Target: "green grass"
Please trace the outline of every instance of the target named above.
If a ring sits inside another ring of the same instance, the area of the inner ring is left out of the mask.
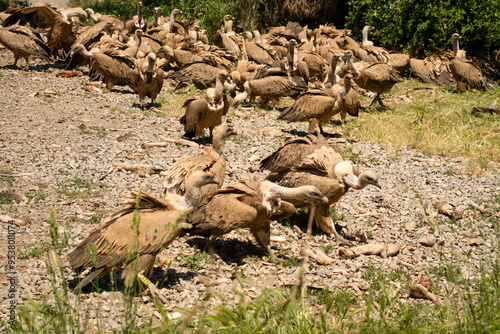
[[[476,117],[471,116],[470,111],[474,106],[489,107],[492,101],[500,95],[500,87],[495,84],[491,90],[484,92],[474,90],[463,94],[457,94],[450,90],[437,86],[422,83],[414,79],[407,79],[396,85],[389,94],[393,96],[409,96],[411,103],[401,102],[385,110],[373,108],[368,108],[357,118],[349,118],[344,127],[344,133],[346,137],[353,137],[359,140],[368,141],[387,146],[402,147],[419,150],[428,155],[437,155],[445,157],[466,157],[470,159],[469,171],[473,173],[489,167],[488,161],[500,162],[500,123],[497,115],[491,115],[487,114]],[[363,106],[367,106],[372,99],[360,95],[360,99]]]
[[[43,242],[41,246],[37,246],[30,248],[25,247],[24,250],[19,251],[19,258],[21,259],[25,259],[34,257],[38,257],[47,252],[49,248],[49,245]]]
[[[91,130],[85,129],[81,129],[79,134],[84,135],[82,134],[91,135],[96,135],[99,137],[103,137],[107,136],[110,132],[107,130],[103,129],[99,129],[96,131],[95,132]]]
[[[8,186],[12,186],[14,182],[15,178],[13,176],[9,176],[9,174],[12,174],[12,171],[6,168],[2,168],[4,167],[0,168],[0,174],[4,174],[7,176],[0,176],[0,184],[7,184]]]
[[[250,138],[246,136],[242,135],[233,135],[228,137],[224,140],[230,141],[234,143],[239,145],[246,141],[250,140]]]
[[[71,199],[78,198],[86,199],[95,196],[99,195],[100,193],[99,191],[93,190],[92,184],[87,180],[77,177],[65,180],[64,182],[60,184],[57,193],[61,195]]]
[[[52,98],[51,98],[45,96],[43,97],[43,101],[44,101],[48,103],[53,103],[56,101]]]
[[[191,254],[182,256],[180,261],[182,265],[193,271],[198,271],[202,269],[203,267],[203,263],[205,263],[209,258],[209,257],[208,253],[204,252],[200,252],[200,253]]]

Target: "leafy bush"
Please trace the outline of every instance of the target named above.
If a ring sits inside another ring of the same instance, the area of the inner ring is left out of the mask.
[[[356,36],[360,36],[363,26],[367,24],[374,26],[376,30],[373,34],[373,39],[388,48],[398,50],[406,50],[416,56],[423,56],[426,52],[438,49],[451,49],[451,35],[456,32],[462,35],[464,48],[470,53],[489,53],[500,46],[500,21],[498,16],[500,11],[500,3],[496,0],[399,0],[395,1],[387,0],[349,0],[349,13],[347,20],[346,27],[352,29]]]

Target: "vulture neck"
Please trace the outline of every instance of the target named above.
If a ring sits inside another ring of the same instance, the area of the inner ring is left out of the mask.
[[[276,197],[280,198],[285,200],[290,199],[304,198],[304,192],[310,187],[308,186],[303,186],[292,188],[284,187],[280,186],[276,186],[272,188],[272,192],[275,193]]]
[[[142,43],[142,35],[138,34],[136,36],[135,42],[135,46],[140,47]]]
[[[365,46],[373,45],[373,42],[369,41],[368,38],[369,31],[369,27],[365,27],[362,32],[362,45]]]
[[[215,85],[215,100],[218,101],[222,95],[223,91],[223,84],[220,78],[221,77],[217,77]]]
[[[83,56],[87,58],[91,58],[93,55],[93,53],[89,51],[84,48],[82,48],[77,51]]]
[[[189,30],[189,34],[190,40],[193,44],[194,43],[198,40],[198,32],[195,30]]]
[[[290,70],[294,70],[296,69],[297,57],[295,53],[295,45],[290,45],[288,46],[287,55],[287,62],[290,68]]]
[[[89,14],[90,19],[94,22],[94,24],[99,22],[99,18],[98,18],[95,13],[92,9],[89,11],[90,15]]]
[[[186,182],[186,192],[184,198],[185,202],[187,203],[188,207],[192,207],[199,202],[201,195],[200,188],[202,187],[196,182],[198,181],[194,180],[187,179]]]
[[[459,40],[457,39],[453,39],[452,44],[454,56],[455,57],[459,56],[459,54],[461,55],[462,53],[459,47]]]
[[[145,25],[144,24],[142,13],[142,2],[139,2],[138,5],[137,17],[136,26],[140,28],[141,28]]]
[[[225,21],[224,25],[224,29],[226,34],[233,34],[232,25],[233,27],[233,22],[232,20],[229,20]]]
[[[253,34],[254,34],[254,42],[258,44],[262,43],[261,42],[260,37],[260,31],[259,33],[256,29]]]
[[[111,40],[113,37],[113,27],[106,27],[104,31],[105,31],[107,38],[108,36]]]
[[[331,64],[330,62],[330,67],[323,85],[324,86],[329,83],[333,85],[332,86],[339,82],[340,82],[340,77],[336,74],[337,70],[338,63],[338,59],[336,59],[332,57]]]
[[[160,12],[159,11],[155,11],[154,14],[153,21],[151,25],[153,27],[158,27],[159,25]]]
[[[169,25],[169,32],[172,33],[174,32],[175,19],[175,15],[172,11],[170,18]]]
[[[153,72],[154,70],[155,64],[155,60],[153,58],[149,57],[147,57],[148,61],[146,69],[147,72]]]
[[[213,148],[217,154],[222,155],[224,148],[225,144],[224,139],[224,134],[222,133],[215,133],[213,139]]]

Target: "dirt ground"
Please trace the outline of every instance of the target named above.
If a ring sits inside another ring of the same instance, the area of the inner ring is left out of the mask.
[[[48,220],[51,210],[55,213],[59,235],[68,234],[68,244],[60,256],[69,281],[73,279],[66,256],[77,245],[108,215],[115,211],[130,192],[139,189],[159,196],[164,186],[161,174],[141,176],[116,167],[118,163],[154,165],[158,170],[165,170],[181,157],[195,155],[199,149],[172,144],[165,147],[141,148],[142,143],[160,141],[164,138],[180,138],[183,132],[177,115],[167,117],[138,109],[138,96],[127,88],[117,87],[110,93],[93,93],[83,89],[87,76],[64,78],[57,75],[62,67],[33,61],[29,71],[11,67],[12,53],[0,49],[0,192],[17,192],[32,199],[0,204],[0,214],[23,220],[16,228],[16,251],[25,258],[15,260],[18,305],[26,304],[28,296],[37,302],[55,302],[46,266],[46,251],[51,243]],[[488,239],[494,229],[488,220],[471,209],[470,202],[480,205],[500,195],[500,179],[497,171],[487,170],[481,178],[466,175],[464,159],[445,159],[410,150],[389,148],[339,137],[330,138],[342,151],[358,154],[359,169],[375,171],[381,179],[382,189],[368,187],[360,191],[351,191],[336,204],[336,214],[345,216],[339,223],[347,234],[363,233],[369,237],[368,243],[400,244],[401,250],[394,256],[362,255],[353,259],[341,257],[334,238],[315,229],[311,247],[327,249],[334,263],[327,265],[311,264],[305,276],[306,284],[318,287],[359,287],[361,296],[367,285],[363,272],[371,265],[388,272],[404,265],[409,270],[413,279],[445,260],[455,262],[453,252],[469,258],[472,267],[479,267],[480,261],[494,257],[495,241]],[[221,304],[232,307],[237,301],[235,290],[242,291],[250,299],[256,298],[265,289],[297,284],[297,267],[289,264],[301,257],[300,250],[304,242],[305,221],[297,229],[276,221],[272,225],[273,247],[283,263],[273,265],[246,230],[237,230],[216,241],[216,262],[210,262],[204,251],[205,239],[182,237],[161,253],[155,271],[162,293],[170,300],[165,309],[173,314],[174,310],[193,307],[204,293],[206,279],[217,281],[211,288],[214,294],[207,306],[211,308]],[[258,163],[281,145],[286,137],[304,135],[308,125],[276,122],[278,111],[258,112],[244,110],[227,116],[238,133],[239,140],[227,141],[224,154],[228,167],[225,185],[252,174],[264,179],[266,172],[257,172]],[[101,292],[85,291],[80,306],[81,312],[89,314],[95,326],[97,305],[106,328],[118,329],[123,318],[123,293],[112,289],[107,277],[100,281]],[[6,319],[8,310],[7,278],[9,269],[3,265],[0,269],[0,320]],[[137,323],[146,323],[149,316],[159,312],[147,296],[138,296]],[[464,216],[456,221],[439,214],[432,204],[441,201],[452,202]],[[6,263],[8,232],[7,223],[1,222],[0,263]],[[445,291],[452,283],[440,280],[441,298],[446,299]],[[426,304],[429,300],[417,301],[409,298],[408,291],[402,291],[399,298]],[[340,134],[341,128],[328,126],[325,131]],[[438,222],[437,227],[426,223],[426,217]],[[422,237],[435,240],[428,246],[424,245]],[[466,275],[472,275],[471,268],[463,268]],[[237,275],[245,278],[241,287]],[[162,95],[171,87],[167,82]],[[165,264],[172,260],[170,268]]]

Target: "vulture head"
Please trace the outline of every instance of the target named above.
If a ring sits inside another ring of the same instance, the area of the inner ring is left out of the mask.
[[[374,172],[368,171],[362,173],[358,176],[355,175],[351,161],[344,161],[336,164],[334,170],[335,175],[337,179],[340,183],[343,183],[347,186],[359,190],[364,188],[368,185],[373,185],[381,189],[378,176]]]
[[[457,41],[462,39],[461,35],[457,33],[454,33],[452,36],[452,41]]]
[[[264,198],[262,204],[263,207],[267,210],[268,214],[272,215],[273,214],[281,207],[281,200],[277,193],[277,191],[273,190],[276,188],[272,188],[264,192]]]
[[[85,11],[88,17],[89,18],[95,23],[99,22],[98,21],[98,20],[93,9],[92,8],[88,8],[86,9],[85,10]]]
[[[230,21],[234,21],[234,18],[230,15],[225,15],[224,18],[224,22]]]
[[[182,11],[178,9],[174,9],[173,11],[172,9],[171,16],[171,17],[175,17],[174,18],[179,15],[184,13]]]
[[[208,88],[206,92],[207,100],[209,109],[214,111],[222,107],[224,103],[224,99],[222,98],[222,94],[217,93],[217,90],[214,88]]]
[[[214,174],[207,172],[199,170],[194,172],[186,179],[186,188],[190,187],[199,188],[200,188],[205,185],[210,184],[218,184],[218,182]]]
[[[251,41],[253,37],[251,32],[247,31],[243,31],[245,32],[240,33],[245,39],[247,41]]]
[[[213,133],[214,138],[217,137],[226,138],[233,135],[237,135],[237,132],[233,129],[232,125],[226,124],[225,124],[218,126],[214,131],[214,135]]]
[[[63,15],[65,19],[65,20],[68,24],[74,22],[74,18],[80,16],[86,19],[85,20],[89,19],[88,18],[88,14],[86,11],[79,7],[75,8],[73,8],[63,11]]]
[[[73,57],[75,53],[78,53],[87,58],[93,57],[92,56],[92,52],[87,51],[87,49],[81,44],[75,44],[72,48],[71,52],[70,53],[70,57]]]

